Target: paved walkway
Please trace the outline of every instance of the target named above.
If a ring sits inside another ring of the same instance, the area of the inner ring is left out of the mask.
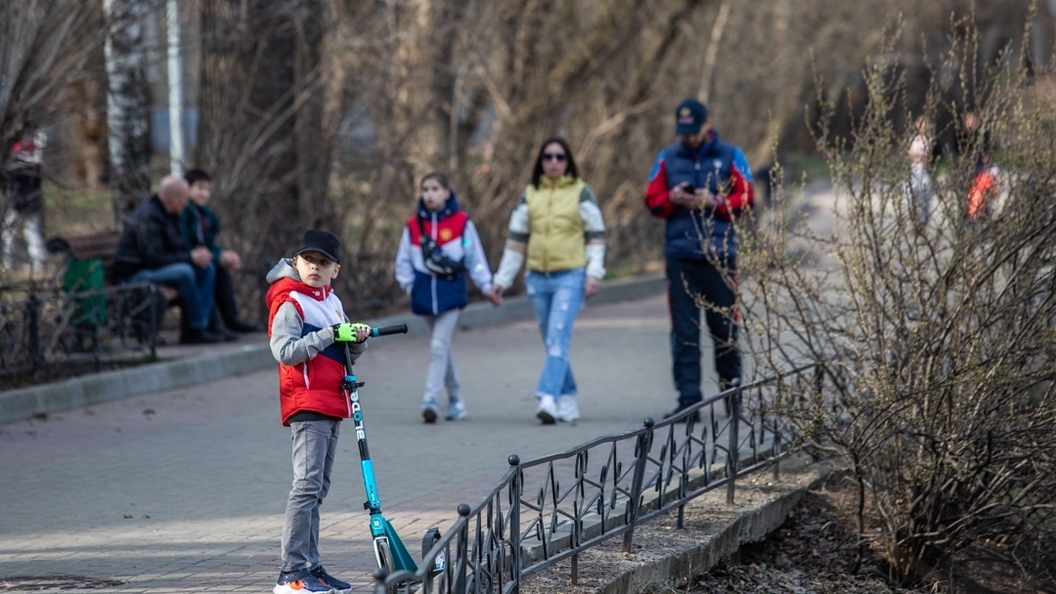
[[[22,420],[0,425],[0,590],[29,590],[44,577],[74,588],[62,591],[163,592],[211,591],[268,592],[277,574],[282,516],[290,480],[288,431],[279,425],[276,372],[270,363],[263,369],[192,386],[161,390],[49,414],[47,420]],[[661,416],[675,404],[669,372],[668,323],[659,279],[608,284],[578,319],[571,355],[581,391],[582,420],[576,425],[541,426],[535,418],[533,389],[544,357],[538,332],[523,303],[513,300],[502,308],[474,307],[463,316],[467,327],[455,336],[455,355],[470,415],[464,422],[423,425],[418,409],[427,363],[427,337],[421,332],[375,339],[357,365],[369,441],[385,513],[413,553],[428,526],[450,524],[459,503],[476,503],[507,469],[506,456],[516,453],[524,460],[567,449],[599,436],[631,430],[647,416]],[[324,506],[321,548],[327,568],[355,584],[357,592],[371,592],[372,555],[355,443],[346,429],[332,489]],[[267,347],[260,334],[236,345],[172,356],[171,366],[204,357],[217,365]]]

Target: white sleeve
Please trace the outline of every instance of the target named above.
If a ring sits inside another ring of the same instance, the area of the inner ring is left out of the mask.
[[[487,292],[490,288],[493,281],[491,271],[477,231],[472,221],[468,220],[464,229],[462,241],[465,255],[465,267],[473,283],[483,292]]]
[[[526,197],[526,192],[522,192],[509,220],[507,246],[504,250],[498,269],[492,282],[507,290],[513,283],[525,260],[524,252],[530,237],[530,224],[529,209]],[[521,246],[520,250],[510,249],[510,243]]]
[[[498,270],[494,277],[493,282],[504,289],[508,289],[513,283],[515,278],[524,262],[525,256],[522,252],[506,248],[503,253]]]
[[[395,278],[404,291],[409,294],[413,285],[415,275],[412,260],[409,230],[404,226],[397,252],[395,264]]]
[[[601,210],[592,191],[589,186],[585,186],[579,204],[580,215],[583,221],[586,239],[587,275],[600,279],[604,278],[606,271],[604,265],[604,261],[606,250],[605,238],[606,234],[606,228]]]
[[[606,273],[604,262],[606,247],[604,243],[589,243],[586,247],[587,264],[586,271],[587,276],[591,276],[600,280],[604,278]]]

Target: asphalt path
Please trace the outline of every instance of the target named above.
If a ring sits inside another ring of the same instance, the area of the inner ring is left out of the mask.
[[[0,590],[31,591],[35,584],[54,584],[68,592],[270,591],[277,574],[282,517],[291,478],[288,430],[279,425],[276,371],[271,369],[186,388],[133,397],[51,415],[47,419],[0,424]],[[356,366],[368,440],[384,511],[413,554],[427,527],[450,525],[459,503],[476,504],[507,470],[511,453],[524,460],[563,451],[597,437],[636,429],[647,416],[659,417],[673,408],[676,399],[670,376],[666,298],[660,295],[634,301],[587,306],[576,323],[571,359],[580,389],[581,421],[544,427],[534,418],[534,387],[545,356],[535,322],[520,322],[461,331],[455,336],[454,353],[469,414],[465,421],[423,424],[418,412],[428,359],[428,337],[414,334],[374,338]],[[321,552],[329,571],[354,583],[356,591],[371,592],[372,558],[356,444],[351,424],[345,423],[331,491],[322,509]],[[706,378],[712,376],[709,347],[704,352]],[[718,392],[709,380],[705,395]]]

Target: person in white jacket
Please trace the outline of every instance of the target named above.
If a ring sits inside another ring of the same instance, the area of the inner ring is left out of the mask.
[[[430,360],[421,407],[422,419],[427,423],[434,423],[438,417],[440,393],[446,388],[448,398],[445,419],[451,421],[463,420],[467,413],[452,356],[452,339],[461,310],[469,303],[466,275],[495,306],[502,302],[491,293],[492,275],[475,226],[459,205],[444,173],[432,171],[421,180],[416,212],[408,220],[401,237],[395,263],[395,279],[411,298],[412,312],[424,318],[430,330]]]

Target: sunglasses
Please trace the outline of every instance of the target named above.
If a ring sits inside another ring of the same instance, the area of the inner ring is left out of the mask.
[[[548,161],[554,161],[563,162],[567,160],[567,155],[563,153],[544,153],[542,156],[543,160]]]

